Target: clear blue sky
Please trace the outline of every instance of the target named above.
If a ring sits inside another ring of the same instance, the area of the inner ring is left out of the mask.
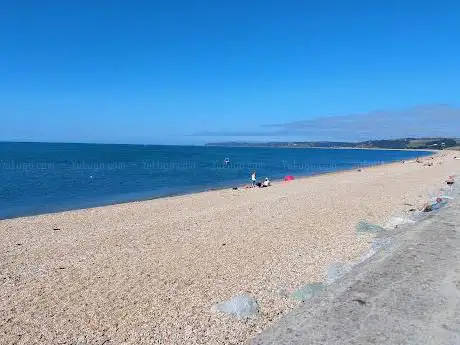
[[[160,143],[200,143],[208,139],[186,135],[202,131],[249,131],[266,124],[306,120],[316,117],[437,103],[460,104],[460,1],[408,0],[265,1],[224,1],[214,0],[176,1],[96,1],[15,1],[9,0],[0,2],[0,112],[2,120],[0,140],[23,140]]]

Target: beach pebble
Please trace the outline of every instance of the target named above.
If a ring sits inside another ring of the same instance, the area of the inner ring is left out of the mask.
[[[237,295],[226,301],[216,304],[212,309],[213,312],[220,312],[224,313],[229,314],[238,318],[247,318],[255,316],[259,313],[259,307],[257,301],[253,297],[246,295]]]

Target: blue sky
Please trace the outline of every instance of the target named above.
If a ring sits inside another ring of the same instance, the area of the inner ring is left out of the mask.
[[[266,138],[258,132],[269,124],[284,124],[340,115],[357,114],[389,109],[406,109],[421,105],[448,104],[456,108],[460,103],[460,18],[460,1],[378,1],[239,1],[196,0],[192,1],[25,1],[0,1],[0,112],[2,119],[0,140],[21,140],[150,143],[202,143],[212,139],[199,134],[211,133],[223,139],[254,140],[319,139],[312,133],[267,132]],[[359,139],[359,133],[348,127],[347,139]],[[323,138],[341,140],[340,133],[333,132]],[[391,116],[391,120],[397,127],[397,117]]]

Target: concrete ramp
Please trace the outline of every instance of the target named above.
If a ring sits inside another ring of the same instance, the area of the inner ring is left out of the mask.
[[[308,301],[301,307],[293,311],[272,328],[263,333],[251,343],[259,345],[280,344],[330,344],[339,345],[365,344],[460,345],[460,204],[454,200],[447,208],[432,214],[418,225],[403,228],[393,235],[395,246],[389,250],[378,254],[360,267],[356,268],[340,281],[331,286],[323,293]]]

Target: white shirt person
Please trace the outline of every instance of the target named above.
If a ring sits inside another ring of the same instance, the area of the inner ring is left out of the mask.
[[[252,186],[255,186],[256,184],[256,171],[253,171],[251,176]]]

